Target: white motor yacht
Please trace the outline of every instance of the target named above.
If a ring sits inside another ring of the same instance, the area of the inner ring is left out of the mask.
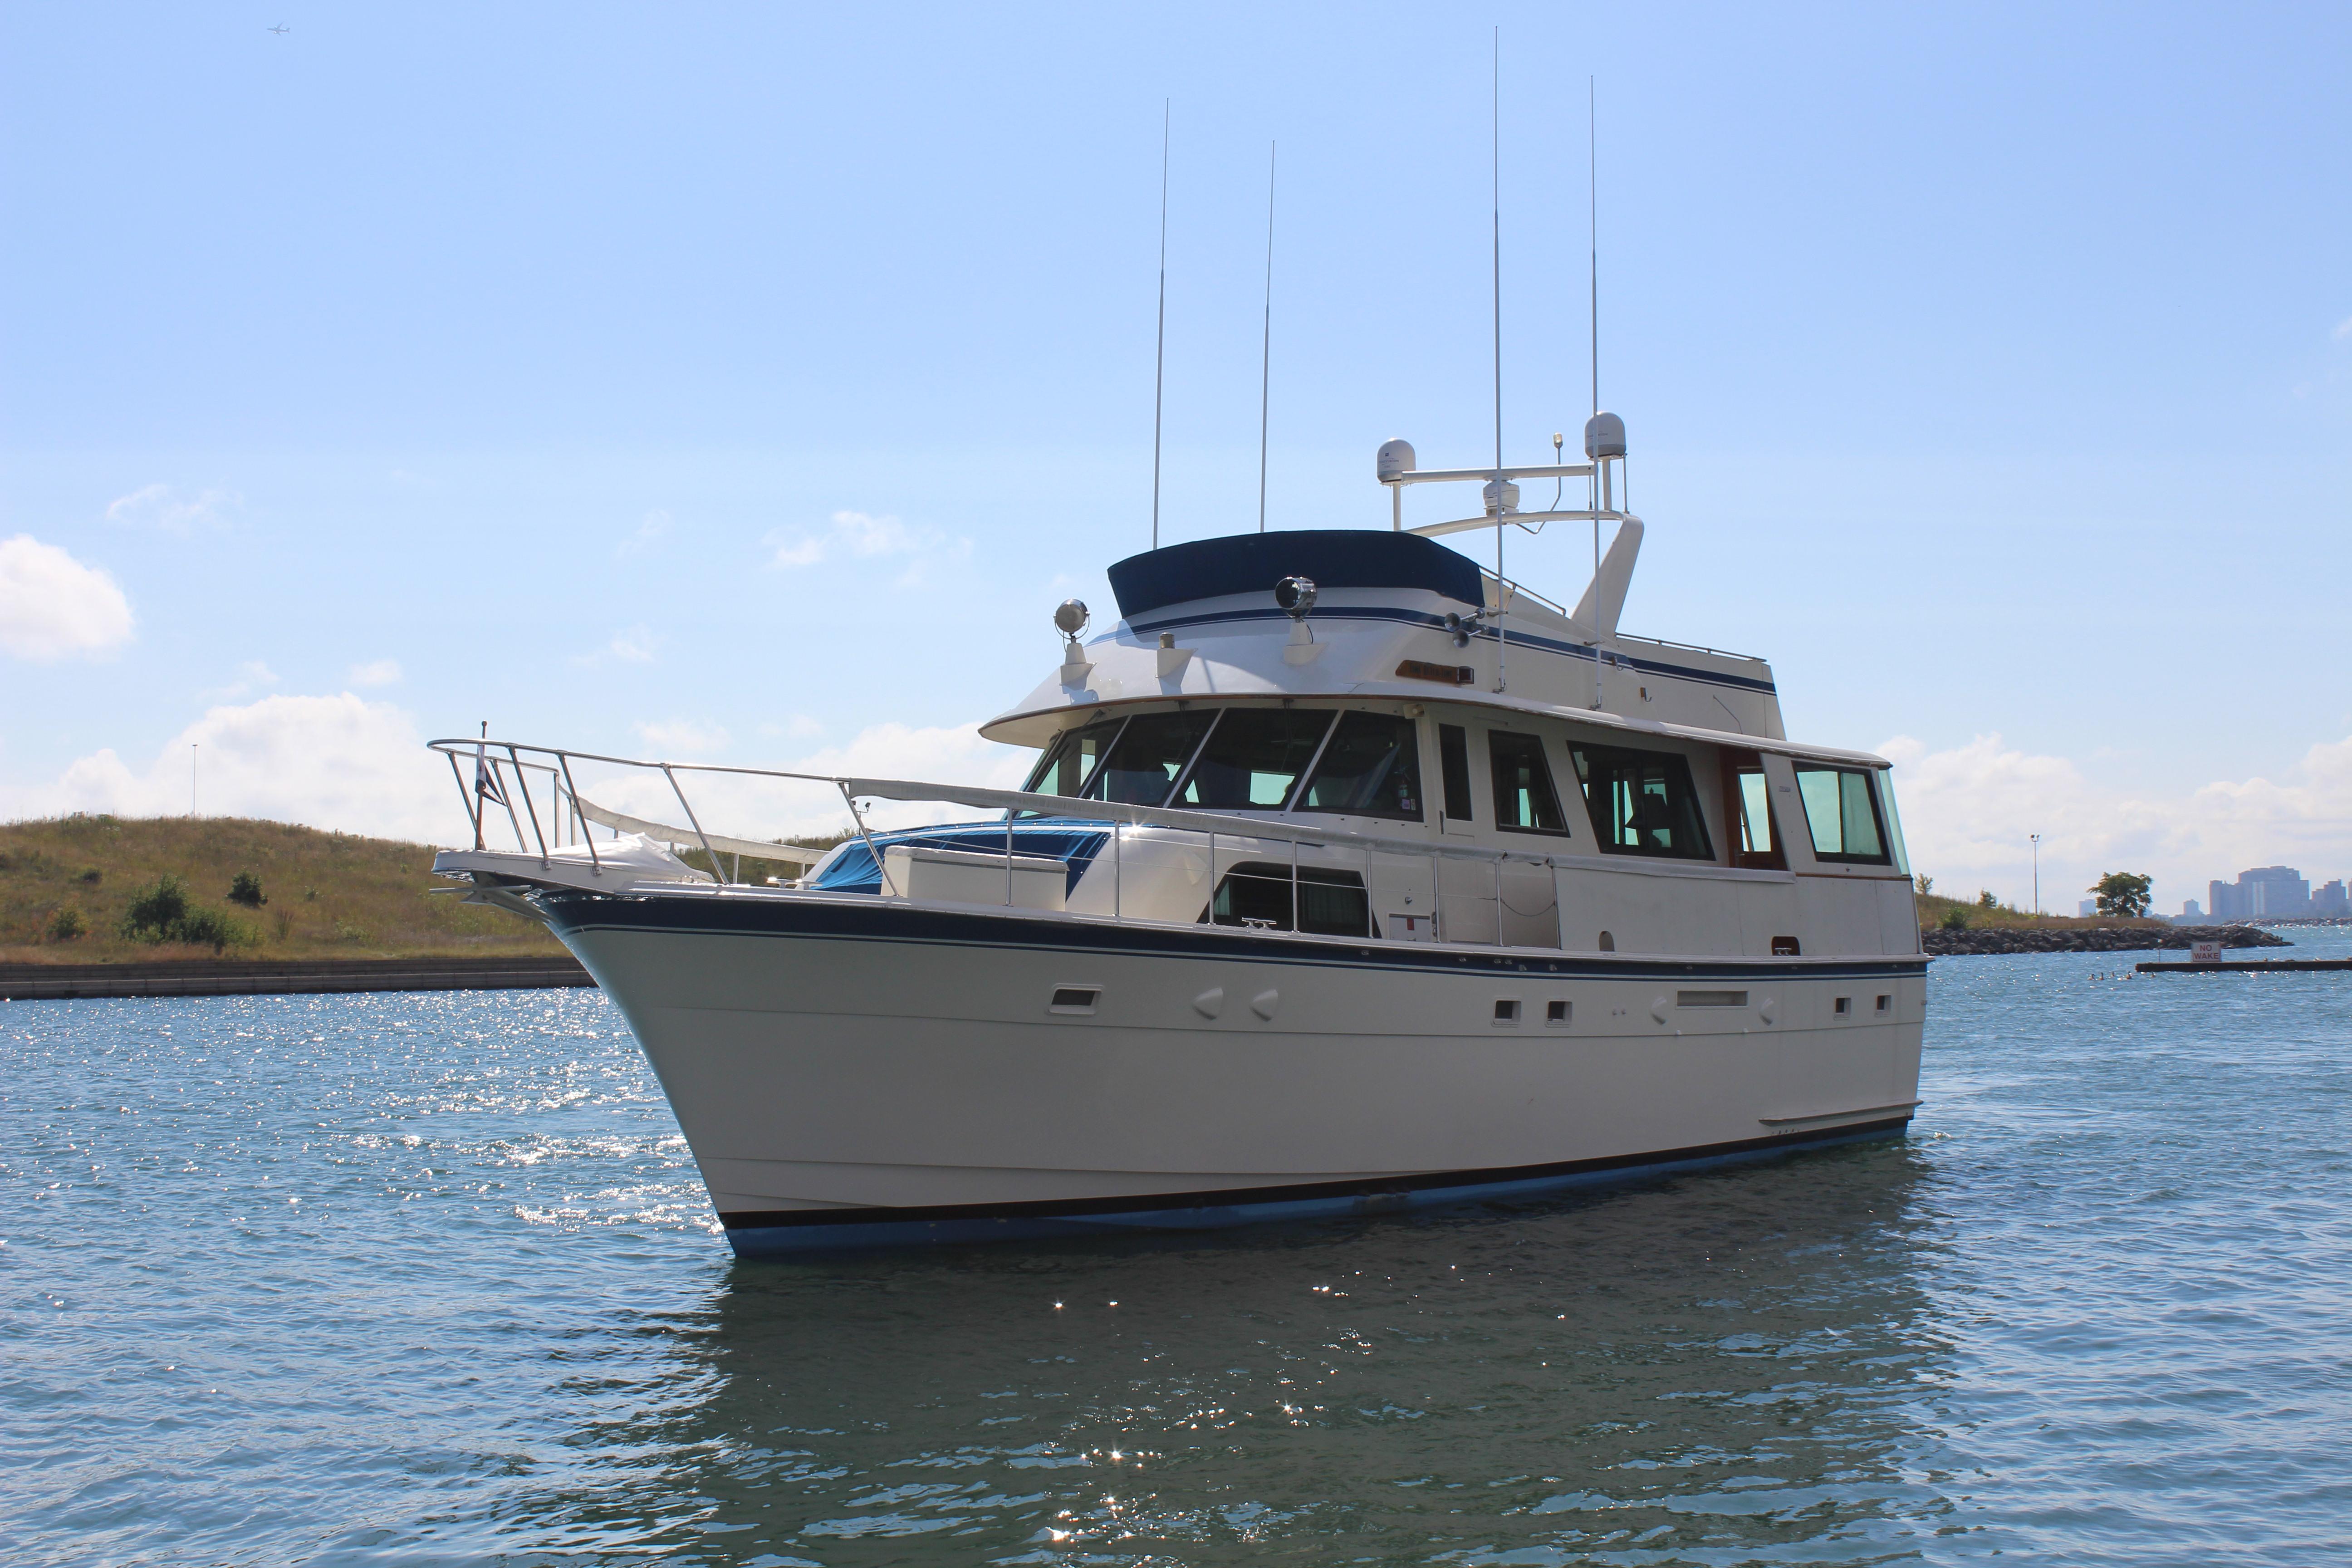
[[[1623,426],[1602,414],[1587,429],[1587,464],[1423,471],[1402,441],[1381,447],[1376,476],[1396,499],[1385,529],[1270,531],[1172,544],[1112,565],[1118,622],[1089,640],[1085,605],[1062,605],[1060,664],[981,733],[1040,753],[1022,791],[646,762],[501,741],[445,740],[478,845],[436,859],[473,897],[544,921],[619,1006],[657,1074],[738,1253],[1229,1224],[1485,1201],[1903,1132],[1916,1110],[1926,969],[1886,761],[1785,737],[1771,668],[1761,659],[1618,631],[1643,525],[1612,503]],[[1561,607],[1437,541],[1448,533],[1579,521],[1616,531],[1577,605]],[[828,792],[848,837],[820,850],[775,842],[761,792]],[[1402,525],[1405,488],[1440,480],[1485,484],[1484,511],[1412,531]],[[1517,480],[1586,479],[1585,508],[1519,512]]]

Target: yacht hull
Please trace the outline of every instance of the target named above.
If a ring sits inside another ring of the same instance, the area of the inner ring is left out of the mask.
[[[1141,1227],[1185,1229],[1496,1198],[1902,1131],[1916,1103],[1926,964],[1920,956],[1776,959],[1633,955],[1352,940],[925,905],[867,897],[660,895],[630,899],[554,892],[542,900],[551,923],[625,1014],[676,1112],[739,1255]]]

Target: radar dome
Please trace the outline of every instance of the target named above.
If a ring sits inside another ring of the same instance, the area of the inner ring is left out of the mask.
[[[1622,458],[1626,455],[1626,437],[1624,424],[1621,417],[1611,412],[1596,412],[1588,421],[1584,432],[1584,449],[1588,458]]]
[[[1412,445],[1403,439],[1391,439],[1380,446],[1376,459],[1376,476],[1382,482],[1390,481],[1414,470],[1417,465],[1416,454]]]

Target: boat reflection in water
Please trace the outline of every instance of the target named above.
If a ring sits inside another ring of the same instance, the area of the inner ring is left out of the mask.
[[[1087,643],[1084,605],[1061,606],[1061,665],[981,732],[1041,753],[1024,791],[644,763],[503,742],[440,741],[469,804],[477,847],[436,860],[468,893],[547,922],[625,1013],[677,1116],[731,1245],[740,1254],[1228,1225],[1474,1201],[1903,1132],[1916,1108],[1926,965],[1885,761],[1785,737],[1772,671],[1763,660],[1618,630],[1643,524],[1613,503],[1623,427],[1605,414],[1588,427],[1586,465],[1423,471],[1403,442],[1381,447],[1377,476],[1395,498],[1391,529],[1269,532],[1171,545],[1113,565],[1118,624]],[[1435,541],[1445,533],[1574,520],[1617,530],[1575,608],[1554,604]],[[1485,514],[1402,530],[1408,486],[1486,480]],[[792,848],[772,829],[826,803],[854,831],[824,854]],[[1590,481],[1589,507],[1521,513],[1513,479]],[[890,832],[868,817],[877,801],[920,813]],[[515,849],[486,848],[488,827],[511,828]]]
[[[1927,1403],[1949,1380],[1949,1343],[1915,1272],[1927,1220],[1914,1212],[1923,1168],[1908,1145],[1885,1143],[1580,1200],[1370,1226],[1274,1227],[1202,1241],[1108,1239],[1081,1246],[890,1254],[779,1269],[739,1265],[703,1309],[630,1334],[597,1363],[643,1390],[643,1414],[577,1434],[597,1489],[542,1496],[500,1533],[685,1552],[696,1562],[1204,1561],[1251,1547],[1328,1562],[1355,1555],[1548,1563],[1638,1543],[1644,1561],[1821,1560],[1809,1550],[1874,1558],[1934,1531],[1950,1505],[1920,1474],[1937,1450]]]

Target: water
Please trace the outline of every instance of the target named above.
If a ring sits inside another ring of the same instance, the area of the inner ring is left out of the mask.
[[[663,1104],[616,1014],[593,992],[38,1003],[0,1006],[0,1532],[12,1563],[2315,1563],[2352,1560],[2352,1306],[2350,975],[2135,980],[2117,955],[1948,959],[1934,965],[1923,1117],[1912,1140],[1520,1209],[1223,1236],[734,1266]],[[2352,952],[2325,933],[2296,955]]]

